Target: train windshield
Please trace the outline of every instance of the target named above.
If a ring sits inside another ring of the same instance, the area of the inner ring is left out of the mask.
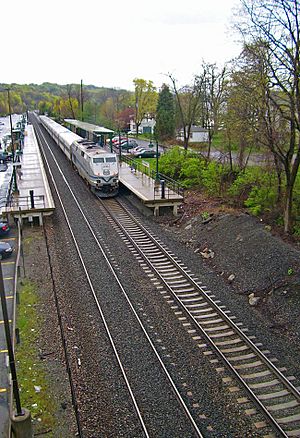
[[[93,158],[93,163],[104,163],[104,158],[102,158],[96,157],[98,158]]]
[[[116,162],[116,157],[106,157],[106,162],[108,163],[112,163]]]

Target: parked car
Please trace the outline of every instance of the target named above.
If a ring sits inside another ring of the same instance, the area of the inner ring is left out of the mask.
[[[0,260],[10,257],[13,251],[13,248],[9,243],[0,241]]]
[[[119,144],[120,139],[121,141],[121,142],[127,139],[128,138],[121,136],[119,139],[119,136],[116,136],[112,138],[112,144],[115,145]],[[108,139],[106,140],[107,144],[110,144],[110,139]]]
[[[8,166],[6,162],[3,162],[0,158],[0,172],[5,172],[8,168]]]
[[[138,143],[134,140],[128,140],[128,143],[127,141],[127,140],[123,142],[121,142],[121,148],[125,150],[129,150],[134,148],[138,146]]]
[[[157,150],[147,149],[143,149],[135,154],[135,157],[140,158],[155,158],[157,156],[159,157],[160,155],[159,151],[157,155],[156,151]]]
[[[3,161],[11,161],[12,159],[12,153],[10,152],[4,151],[6,150],[1,150],[0,153],[0,160]]]
[[[6,236],[10,231],[10,228],[8,224],[7,223],[7,222],[0,221],[0,237]]]
[[[130,153],[134,155],[139,152],[143,150],[145,150],[145,148],[140,146],[138,146],[130,150]]]

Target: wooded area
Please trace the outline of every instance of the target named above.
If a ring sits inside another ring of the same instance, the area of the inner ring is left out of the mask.
[[[270,209],[283,218],[285,233],[291,233],[300,214],[298,198],[300,153],[300,57],[299,0],[240,0],[241,7],[237,14],[237,20],[234,26],[243,40],[243,50],[239,57],[222,66],[203,61],[198,74],[194,75],[190,84],[179,85],[173,74],[166,74],[166,81],[158,91],[152,81],[139,78],[133,79],[134,91],[98,87],[91,85],[84,85],[82,94],[79,84],[60,85],[48,83],[23,85],[9,84],[13,111],[17,113],[36,109],[57,119],[76,118],[117,130],[128,130],[130,119],[135,120],[136,134],[144,117],[154,118],[156,122],[154,137],[171,145],[181,144],[175,139],[179,128],[183,131],[183,150],[187,153],[189,147],[192,125],[207,129],[208,143],[199,145],[201,153],[199,157],[204,161],[207,170],[211,165],[212,148],[217,148],[227,155],[227,162],[215,173],[231,181],[236,188],[247,174],[252,153],[260,154],[268,159],[269,173],[272,177],[272,188],[265,192],[266,182],[259,181],[259,175],[251,176],[252,181],[244,196],[246,203],[254,186],[261,199],[261,210]],[[0,92],[0,116],[8,113],[7,95]],[[197,177],[188,177],[189,183],[202,184],[199,168]],[[198,166],[190,163],[191,167],[178,176],[192,173]],[[7,88],[8,84],[0,84],[0,90]]]

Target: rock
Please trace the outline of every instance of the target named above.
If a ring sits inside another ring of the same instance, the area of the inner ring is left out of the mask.
[[[186,230],[188,230],[192,228],[192,225],[190,224],[186,226],[185,229]]]
[[[232,274],[228,277],[228,280],[231,284],[235,278],[235,276],[236,275]]]
[[[202,224],[206,224],[210,222],[211,220],[212,222],[213,216],[210,216],[210,217],[203,219],[202,220]]]
[[[214,258],[215,253],[210,249],[206,248],[201,252],[200,251],[201,256],[206,259],[213,258]]]
[[[248,301],[250,306],[256,306],[259,302],[261,298],[260,297],[256,297],[254,293],[252,293],[248,295]]]

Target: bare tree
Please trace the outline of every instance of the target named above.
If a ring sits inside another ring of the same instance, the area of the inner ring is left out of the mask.
[[[284,168],[286,183],[284,202],[284,232],[289,233],[292,229],[292,212],[293,192],[300,161],[300,56],[300,30],[299,21],[300,5],[299,0],[240,0],[244,14],[244,19],[240,20],[237,26],[243,37],[246,45],[253,44],[253,47],[258,44],[264,47],[264,58],[268,71],[268,80],[266,84],[266,96],[276,110],[286,122],[288,127],[288,140],[284,146],[279,142],[274,142],[270,149]]]
[[[218,131],[220,119],[220,115],[223,107],[225,94],[226,68],[224,67],[220,70],[216,64],[211,64],[203,62],[202,67],[202,71],[198,77],[198,83],[203,85],[203,94],[201,115],[202,119],[202,127],[208,129],[208,149],[207,158],[210,158],[211,145],[214,136]]]
[[[185,86],[180,89],[178,89],[176,84],[176,80],[171,74],[167,74],[172,83],[179,115],[180,121],[181,126],[183,130],[184,139],[183,141],[184,145],[184,149],[187,150],[190,136],[191,128],[195,122],[199,114],[201,107],[201,102],[203,98],[203,93],[204,77],[195,77],[194,80],[193,85],[189,86]]]

